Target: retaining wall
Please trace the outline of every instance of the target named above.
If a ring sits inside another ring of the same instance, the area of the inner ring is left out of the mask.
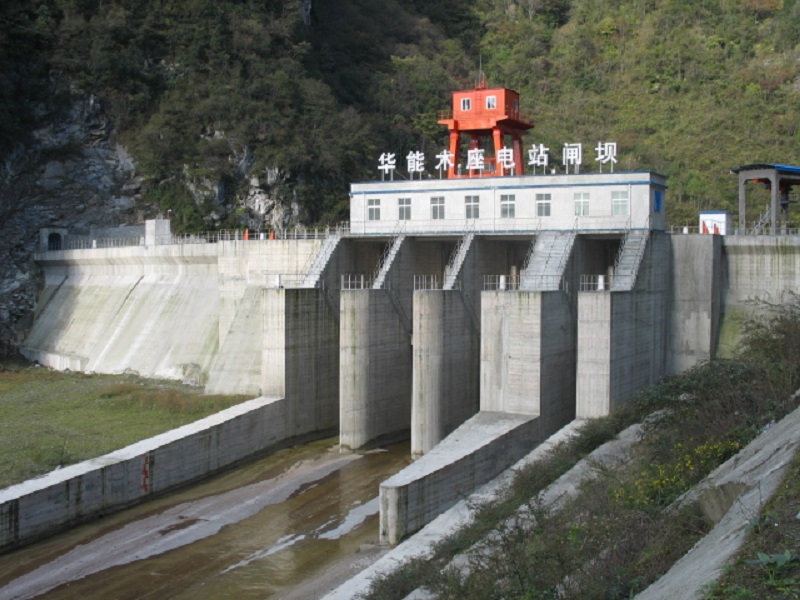
[[[464,423],[431,451],[403,470],[382,483],[380,487],[380,538],[382,543],[396,544],[406,536],[418,530],[481,485],[495,477],[541,442],[538,419],[533,416],[491,412],[480,412]]]
[[[212,245],[185,245],[187,246],[133,247],[49,252],[39,259],[45,270],[45,287],[32,329],[22,348],[24,356],[56,369],[79,364],[82,370],[111,373],[134,370],[143,376],[184,380],[202,384],[218,349],[218,324],[219,301],[216,247]]]
[[[0,551],[29,542],[59,530],[145,500],[222,470],[268,449],[279,446],[286,437],[286,403],[283,399],[262,397],[235,406],[196,422],[137,443],[109,454],[64,468],[0,491]]]
[[[720,355],[729,355],[740,337],[742,319],[756,310],[763,311],[765,306],[756,304],[758,300],[774,303],[782,302],[787,291],[797,293],[800,289],[800,236],[723,236],[721,273],[722,279],[722,321],[720,329],[719,350]]]
[[[260,394],[262,385],[261,360],[263,321],[262,289],[276,286],[290,274],[296,284],[320,245],[320,240],[243,240],[204,244],[175,244],[47,252],[36,256],[45,273],[45,285],[37,305],[34,324],[21,350],[27,358],[55,368],[114,373],[132,370],[146,377],[176,379],[209,386],[210,393]]]

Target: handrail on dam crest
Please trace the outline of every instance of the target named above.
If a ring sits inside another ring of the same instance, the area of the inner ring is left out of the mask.
[[[142,231],[139,235],[95,236],[91,234],[72,234],[66,233],[60,236],[57,242],[42,242],[37,247],[37,252],[133,247],[146,246],[150,244],[158,246],[208,244],[229,241],[290,240],[322,240],[334,235],[344,235],[350,232],[349,222],[344,222],[336,225],[320,228],[309,228],[298,226],[290,229],[274,230],[254,230],[244,229],[178,234],[174,233],[158,234],[151,238],[145,234],[143,226],[127,228],[127,233],[132,229]]]

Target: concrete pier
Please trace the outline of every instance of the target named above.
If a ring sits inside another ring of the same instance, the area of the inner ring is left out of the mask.
[[[606,416],[632,397],[637,390],[654,383],[668,373],[669,325],[668,315],[670,282],[664,275],[664,270],[670,263],[670,245],[668,236],[655,234],[650,239],[631,290],[579,292],[578,309],[578,360],[576,394],[576,412],[578,418]]]
[[[356,450],[375,440],[407,437],[409,431],[411,416],[411,387],[412,369],[410,336],[386,290],[366,290],[343,291],[340,300],[340,372],[339,376],[340,420],[340,444],[343,449]]]
[[[321,289],[265,289],[264,293],[264,333],[259,339],[263,344],[263,369],[261,386],[265,394],[286,397],[288,405],[286,413],[286,430],[290,437],[315,432],[332,433],[339,425],[339,327],[331,306],[327,303]]]
[[[481,410],[540,416],[542,431],[548,435],[574,418],[575,362],[576,352],[573,321],[568,298],[564,292],[483,292],[482,297],[481,375]]]
[[[669,340],[669,373],[677,373],[716,356],[722,315],[723,285],[722,253],[724,240],[722,236],[704,235],[671,235],[671,264],[681,266],[673,280],[670,317],[671,329]]]
[[[457,427],[479,410],[479,378],[480,355],[479,334],[461,291],[430,290],[414,292],[412,413],[411,444],[412,455],[419,456],[429,451]]]

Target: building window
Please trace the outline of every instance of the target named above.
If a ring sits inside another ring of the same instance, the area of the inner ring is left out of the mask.
[[[480,215],[479,214],[479,196],[465,196],[465,211],[466,219],[478,219]]]
[[[624,216],[629,214],[629,199],[627,191],[616,191],[612,193],[611,201],[612,205],[612,215],[617,216]]]
[[[431,197],[431,218],[434,220],[443,220],[445,215],[444,197]]]
[[[398,201],[398,220],[411,220],[411,198],[399,198]]]
[[[589,216],[589,202],[590,194],[587,192],[577,192],[574,194],[575,212],[575,216]]]
[[[654,213],[660,213],[663,208],[664,194],[664,190],[654,190]]]
[[[501,218],[515,218],[515,195],[500,195]]]
[[[487,96],[486,99],[486,109],[488,110],[492,110],[496,109],[497,104],[497,100],[496,96]]]
[[[461,110],[464,111],[470,111],[471,109],[471,98],[462,98],[461,101]]]
[[[376,221],[380,220],[380,199],[368,199],[368,221]]]
[[[547,193],[545,194],[536,194],[535,199],[536,207],[536,211],[537,217],[549,217],[551,214],[551,194]]]

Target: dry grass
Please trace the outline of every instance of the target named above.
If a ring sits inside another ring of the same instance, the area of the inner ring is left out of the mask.
[[[59,372],[17,361],[2,361],[0,365],[0,489],[63,466],[98,456],[191,422],[245,400],[245,396],[205,396],[200,389],[173,382],[147,380],[128,375],[110,376]]]

